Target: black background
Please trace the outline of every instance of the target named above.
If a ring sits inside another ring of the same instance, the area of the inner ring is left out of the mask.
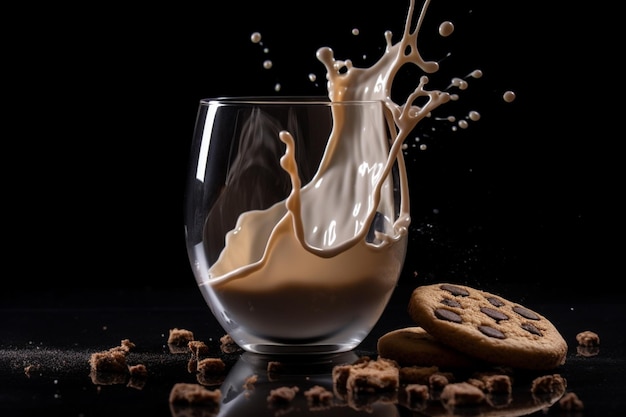
[[[351,58],[357,67],[379,56],[385,43],[383,32],[389,28],[397,37],[402,33],[408,1],[361,2],[320,0],[316,2],[234,1],[223,3],[120,5],[105,3],[74,6],[49,5],[15,10],[6,18],[12,20],[4,49],[4,138],[3,155],[5,266],[2,297],[11,298],[43,293],[53,297],[70,289],[196,289],[185,251],[182,208],[188,155],[199,99],[222,95],[324,95],[323,82],[317,87],[306,78],[313,71],[323,81],[323,66],[314,58],[318,46],[332,46],[338,59]],[[479,67],[485,75],[471,84],[459,105],[480,111],[482,118],[458,133],[442,128],[425,140],[428,149],[408,151],[413,219],[404,280],[422,283],[452,281],[495,290],[523,299],[619,299],[623,237],[619,206],[625,190],[620,176],[623,104],[619,102],[622,67],[616,26],[611,24],[612,13],[603,2],[584,3],[508,1],[504,2],[432,0],[419,44],[425,59],[439,60],[451,53],[441,64],[445,76],[462,76]],[[450,38],[439,38],[435,29],[442,20],[452,20],[457,29]],[[268,55],[249,39],[253,31],[261,31]],[[508,105],[500,98],[505,90],[515,90],[518,99]],[[261,67],[265,58],[273,59],[271,71]],[[276,81],[283,85],[279,94],[274,91]],[[360,36],[350,34],[353,27],[360,28]]]

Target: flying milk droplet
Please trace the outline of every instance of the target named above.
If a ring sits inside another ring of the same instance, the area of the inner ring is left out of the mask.
[[[452,22],[448,21],[445,21],[440,24],[439,29],[439,34],[444,37],[446,37],[452,34],[454,30],[454,26]]]
[[[516,96],[514,92],[512,91],[507,91],[503,94],[503,98],[505,102],[509,103],[515,100]]]

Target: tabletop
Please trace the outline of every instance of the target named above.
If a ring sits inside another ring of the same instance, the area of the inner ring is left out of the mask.
[[[2,331],[0,338],[0,411],[2,415],[92,416],[127,415],[173,416],[192,415],[242,416],[313,415],[321,417],[335,415],[435,416],[451,415],[434,401],[426,407],[412,409],[390,398],[374,398],[359,404],[336,401],[332,407],[312,407],[300,396],[287,406],[277,408],[268,403],[267,397],[272,389],[283,386],[299,386],[301,391],[318,384],[333,390],[332,367],[337,364],[351,362],[363,356],[376,357],[376,343],[379,337],[391,330],[412,325],[406,310],[410,288],[398,287],[380,320],[366,339],[354,351],[316,360],[308,357],[295,364],[295,371],[275,379],[264,377],[270,358],[262,358],[253,354],[221,350],[220,339],[224,333],[197,291],[105,290],[39,294],[4,302],[0,308]],[[584,404],[584,411],[567,415],[555,405],[528,411],[516,411],[510,406],[475,415],[562,415],[605,416],[621,414],[626,407],[624,376],[626,369],[625,306],[612,300],[606,302],[596,299],[591,302],[576,300],[525,304],[550,319],[568,342],[567,363],[549,373],[561,374],[567,380],[567,392],[574,392]],[[224,373],[213,381],[201,381],[189,365],[193,355],[187,350],[174,351],[167,343],[169,329],[187,329],[208,346],[208,355],[221,358],[227,366]],[[128,364],[144,364],[148,374],[141,378],[99,379],[90,373],[90,354],[118,346],[126,338],[135,345],[128,355]],[[219,410],[174,408],[168,401],[173,385],[180,382],[195,383],[203,382],[208,389],[221,389],[222,403]],[[599,334],[601,345],[589,355],[577,349],[576,334],[589,329]],[[512,405],[526,401],[529,392],[523,376],[514,385]],[[253,390],[244,389],[245,378],[254,373],[261,375]]]

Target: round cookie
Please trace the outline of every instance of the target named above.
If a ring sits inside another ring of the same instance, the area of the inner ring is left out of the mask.
[[[554,368],[565,363],[568,348],[566,342],[552,323],[543,316],[521,305],[484,291],[461,285],[443,283],[417,287],[412,293],[408,308],[409,315],[416,324],[422,327],[435,338],[446,345],[474,357],[496,365],[533,370],[545,370]]]
[[[383,335],[378,339],[377,346],[378,353],[381,357],[394,360],[401,366],[437,366],[443,368],[463,368],[476,366],[477,360],[440,342],[422,328],[417,326],[397,329],[389,332]]]

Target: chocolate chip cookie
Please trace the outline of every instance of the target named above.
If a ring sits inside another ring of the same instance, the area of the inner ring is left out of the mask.
[[[436,339],[444,344],[478,359],[496,365],[533,370],[545,370],[554,368],[565,363],[568,347],[563,337],[548,319],[535,311],[496,295],[466,286],[446,283],[418,286],[412,293],[408,308],[409,315],[415,323],[423,328]]]
[[[440,342],[422,328],[417,326],[397,329],[389,332],[381,336],[378,340],[377,345],[377,349],[379,356],[394,360],[402,366],[435,366],[443,368],[460,368],[475,367],[477,363],[476,359],[467,355]]]

